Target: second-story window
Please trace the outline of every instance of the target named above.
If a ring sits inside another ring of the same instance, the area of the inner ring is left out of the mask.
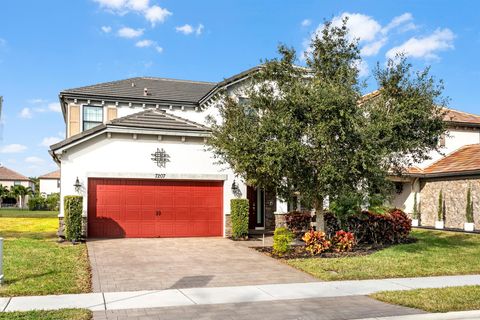
[[[83,129],[84,131],[99,125],[103,123],[103,107],[95,106],[83,106]]]

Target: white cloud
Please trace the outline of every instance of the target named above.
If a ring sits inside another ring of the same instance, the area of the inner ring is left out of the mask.
[[[103,8],[114,11],[118,11],[124,8],[126,4],[127,1],[125,0],[93,0],[96,2]]]
[[[155,48],[158,53],[162,53],[163,52],[163,48],[159,46],[156,46]]]
[[[182,34],[188,35],[194,32],[194,30],[192,26],[188,24],[185,24],[185,25],[178,27],[175,28],[177,32],[184,33]]]
[[[137,42],[136,42],[135,46],[138,47],[142,48],[146,47],[150,47],[155,44],[155,42],[151,40],[145,39],[146,40],[141,40]]]
[[[6,145],[0,148],[0,153],[5,153],[3,154],[10,153],[19,153],[24,151],[28,148],[26,146],[19,144],[8,144],[10,145]]]
[[[153,6],[148,8],[145,12],[145,18],[150,22],[152,26],[155,26],[157,22],[163,23],[168,16],[172,15],[172,13],[166,9],[160,7],[156,5]]]
[[[136,11],[143,11],[148,9],[149,7],[149,0],[129,0],[131,1],[127,1],[127,6],[133,10]]]
[[[40,104],[45,103],[48,101],[40,98],[32,98],[34,99],[29,99],[27,102],[31,104]]]
[[[385,45],[387,41],[387,37],[384,37],[379,40],[369,43],[368,43],[364,46],[362,48],[360,52],[362,56],[373,56],[377,55],[381,48]]]
[[[56,102],[52,103],[49,103],[48,106],[48,110],[54,112],[59,112],[63,111],[61,109],[60,103]]]
[[[311,25],[312,21],[309,19],[305,19],[301,22],[301,26],[303,27],[307,27]]]
[[[195,33],[196,31],[196,35],[201,35],[203,31],[204,27],[204,25],[203,24],[199,24],[197,27]]]
[[[393,29],[397,28],[400,26],[407,24],[411,28],[415,28],[415,25],[411,22],[413,21],[413,17],[411,13],[405,13],[401,15],[393,18],[390,23],[386,26],[380,31],[384,34],[386,34]]]
[[[38,145],[45,147],[49,147],[54,144],[62,140],[63,140],[60,135],[59,137],[47,137],[43,138],[40,144]]]
[[[193,33],[194,33],[197,35],[201,35],[204,29],[204,25],[203,24],[199,24],[195,29],[192,25],[188,24],[186,24],[182,26],[178,26],[175,28],[177,32],[184,33],[182,34],[189,35]]]
[[[38,165],[42,164],[46,161],[44,159],[34,156],[29,156],[24,159],[24,161],[31,164]]]
[[[368,63],[364,60],[359,60],[356,65],[357,68],[359,72],[359,77],[365,77],[369,75],[369,67]]]
[[[102,26],[101,29],[104,33],[110,33],[112,29],[110,26]]]
[[[146,20],[150,22],[153,27],[158,23],[163,23],[168,16],[173,15],[170,11],[157,5],[150,5],[150,0],[93,0],[100,5],[100,7],[115,14],[124,15],[130,12],[134,12],[143,15]]]
[[[19,115],[21,118],[25,118],[27,119],[32,118],[33,114],[30,108],[26,107],[22,109]]]
[[[349,30],[349,37],[351,40],[355,39],[359,39],[359,42],[373,41],[382,28],[380,24],[376,20],[369,16],[363,14],[357,13],[351,13],[345,12],[338,16],[334,17],[332,20],[332,26],[340,27],[344,18],[348,17],[347,26]],[[323,28],[322,24],[316,32],[320,32]]]
[[[397,54],[402,53],[407,57],[423,59],[437,59],[439,58],[436,52],[443,51],[454,48],[453,42],[455,35],[450,29],[447,28],[443,29],[436,29],[431,35],[420,38],[414,37],[411,38],[401,45],[391,49],[386,53],[386,57],[393,60]]]
[[[118,36],[125,38],[135,38],[143,35],[144,29],[135,29],[127,27],[122,27],[124,28],[119,29],[117,33]]]

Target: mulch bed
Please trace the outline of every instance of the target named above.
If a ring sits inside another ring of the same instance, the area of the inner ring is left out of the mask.
[[[347,252],[325,252],[318,255],[312,256],[309,252],[305,251],[303,245],[295,245],[291,247],[292,249],[291,251],[281,256],[273,253],[273,247],[254,247],[252,248],[269,256],[273,258],[285,260],[296,259],[313,258],[311,257],[320,258],[336,258],[347,257],[364,256],[369,255],[386,248],[392,246],[392,244],[388,245],[359,244],[358,244],[351,251]],[[413,243],[418,240],[414,238],[410,238],[404,243]]]

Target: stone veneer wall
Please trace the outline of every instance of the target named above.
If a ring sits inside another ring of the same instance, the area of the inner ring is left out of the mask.
[[[421,184],[420,199],[421,225],[426,226],[434,226],[437,217],[439,193],[442,189],[446,207],[445,222],[445,227],[450,228],[463,228],[465,221],[467,189],[470,185],[472,189],[472,197],[474,205],[474,220],[476,229],[480,229],[480,177],[462,178],[435,180],[423,180]]]

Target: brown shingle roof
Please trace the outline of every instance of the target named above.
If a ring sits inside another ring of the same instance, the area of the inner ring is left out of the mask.
[[[457,110],[451,109],[447,109],[447,112],[444,118],[445,122],[449,122],[461,124],[473,124],[480,125],[480,116]]]
[[[38,177],[40,179],[60,179],[60,169],[57,170]]]
[[[480,144],[473,144],[464,146],[443,158],[435,162],[428,167],[423,170],[423,174],[427,175],[446,174],[465,173],[469,173],[480,172]]]
[[[0,166],[0,181],[4,180],[11,181],[29,181],[30,179],[21,174],[3,166]]]

